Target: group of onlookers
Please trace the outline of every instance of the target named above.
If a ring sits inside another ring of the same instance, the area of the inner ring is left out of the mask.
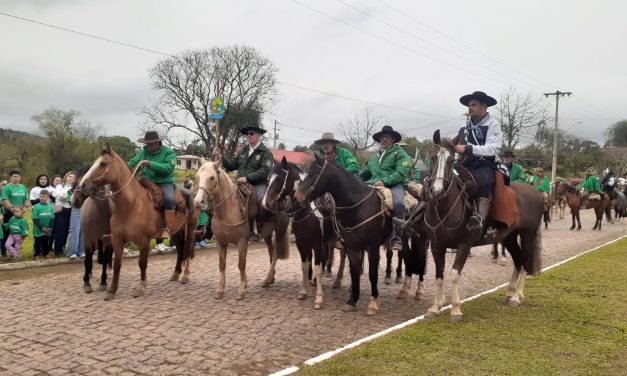
[[[23,241],[28,236],[33,236],[33,253],[35,260],[51,258],[51,251],[58,257],[63,256],[69,237],[69,245],[66,253],[69,258],[84,257],[84,247],[82,243],[80,225],[80,210],[72,207],[72,195],[76,182],[76,172],[68,171],[63,177],[56,175],[51,178],[44,174],[37,176],[34,187],[29,191],[21,180],[21,174],[19,170],[15,169],[9,172],[9,181],[0,181],[0,240],[0,249],[2,257],[7,257],[12,260],[17,260],[20,256]],[[31,212],[31,225],[24,217],[29,208]]]

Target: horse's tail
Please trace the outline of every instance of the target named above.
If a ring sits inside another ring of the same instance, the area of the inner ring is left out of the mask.
[[[521,244],[524,250],[528,252],[529,257],[525,266],[525,268],[529,275],[536,276],[540,274],[542,267],[542,249],[541,232],[539,228],[534,234],[530,234],[527,236],[521,236]]]
[[[276,226],[274,232],[274,245],[277,255],[278,259],[285,260],[283,259],[288,259],[290,254],[289,249],[290,242],[289,241],[289,233],[288,228],[289,222],[289,218],[284,219],[279,217],[276,222]]]

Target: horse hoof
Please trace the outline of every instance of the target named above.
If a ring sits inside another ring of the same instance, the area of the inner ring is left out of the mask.
[[[83,289],[84,293],[89,293],[93,292],[93,289],[91,285],[84,285]]]
[[[315,279],[314,279],[310,281],[310,285],[313,286],[317,286],[317,283]]]
[[[520,302],[516,300],[510,299],[508,303],[507,303],[509,307],[513,308],[517,308],[520,304]]]
[[[396,278],[396,284],[402,284],[403,282],[402,277],[398,276]]]
[[[451,323],[457,323],[461,322],[462,318],[462,315],[460,314],[458,315],[451,315],[450,319]]]
[[[213,297],[215,298],[213,299],[222,299],[224,295],[224,292],[222,291],[217,291],[218,292],[215,292]]]
[[[428,310],[424,315],[425,318],[434,318],[438,316],[439,314],[439,312],[435,312],[435,311]]]
[[[326,270],[328,271],[325,271],[324,275],[327,277],[332,277],[332,272],[330,270]]]
[[[134,291],[132,296],[136,298],[136,297],[140,297],[144,295],[145,294],[145,290],[142,288],[136,288]]]
[[[181,283],[184,284],[188,284],[190,281],[190,277],[188,276],[183,276],[181,279]]]
[[[504,259],[499,260],[499,265],[504,266],[508,265],[507,264],[507,263],[506,259],[502,258]]]
[[[343,308],[341,309],[345,312],[352,312],[356,310],[356,309],[355,305],[351,304],[345,304]]]
[[[101,285],[99,285],[99,289],[97,290],[102,291],[107,291],[107,285],[105,284]]]
[[[503,299],[502,303],[505,305],[507,305],[510,301],[512,297],[510,296],[505,296]]]
[[[496,264],[497,264],[498,260],[496,258],[492,258],[491,261],[491,263]]]
[[[171,276],[169,281],[178,281],[179,279],[179,274],[172,274],[172,276]]]
[[[341,286],[341,282],[339,281],[335,281],[332,286],[332,289],[339,289]]]
[[[398,294],[397,295],[397,299],[406,299],[408,295],[408,294],[407,290],[402,290],[404,289],[400,290]]]
[[[392,279],[393,278],[389,277],[386,276],[384,280],[384,283],[388,285],[392,284]]]
[[[245,297],[246,292],[244,291],[242,292],[238,292],[236,296],[236,300],[243,300]]]
[[[114,299],[115,297],[115,293],[109,292],[107,292],[104,298],[105,301],[110,301]]]
[[[322,303],[314,303],[314,309],[316,310],[320,310],[322,307]]]
[[[367,316],[373,316],[377,314],[379,310],[377,309],[379,308],[374,308],[368,307],[366,313]]]
[[[581,228],[577,228],[576,231],[581,231]]]
[[[307,293],[305,292],[306,293],[301,293],[299,292],[297,296],[297,299],[300,300],[305,300],[307,297]]]
[[[268,279],[264,280],[264,281],[261,286],[261,287],[266,288],[268,287],[275,282],[274,277],[269,280]]]
[[[422,299],[424,296],[425,295],[421,292],[417,292],[414,297],[415,300],[422,300]]]

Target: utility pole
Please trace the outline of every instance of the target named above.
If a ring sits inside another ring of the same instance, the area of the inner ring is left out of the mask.
[[[273,141],[273,148],[276,149],[277,145],[276,145],[278,137],[277,134],[277,125],[278,123],[276,119],[274,121]]]
[[[554,96],[556,97],[556,103],[554,123],[555,126],[554,131],[554,137],[552,159],[552,168],[551,183],[555,182],[556,175],[557,159],[558,137],[558,122],[559,100],[560,96],[568,96],[572,95],[572,92],[563,92],[557,91],[553,93],[544,93],[545,97]]]

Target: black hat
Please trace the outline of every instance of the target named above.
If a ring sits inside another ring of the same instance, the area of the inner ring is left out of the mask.
[[[256,126],[248,126],[241,129],[240,128],[240,133],[244,135],[246,135],[249,131],[253,131],[263,135],[267,131],[263,129]]]
[[[395,138],[394,143],[396,143],[400,141],[402,137],[401,137],[400,133],[394,131],[392,127],[387,125],[386,125],[384,126],[383,126],[382,130],[376,133],[372,136],[373,138],[376,142],[380,142],[380,140],[381,136],[385,134],[389,134],[393,136]]]
[[[143,138],[139,138],[136,142],[147,144],[145,143],[150,143],[154,142],[161,141],[160,137],[156,131],[146,131],[145,134]]]
[[[464,106],[468,106],[470,100],[476,100],[484,104],[488,107],[496,105],[497,104],[497,100],[480,91],[476,91],[471,94],[464,95],[460,99],[460,103],[464,105]]]
[[[503,153],[503,157],[516,157],[511,150],[507,150]]]

